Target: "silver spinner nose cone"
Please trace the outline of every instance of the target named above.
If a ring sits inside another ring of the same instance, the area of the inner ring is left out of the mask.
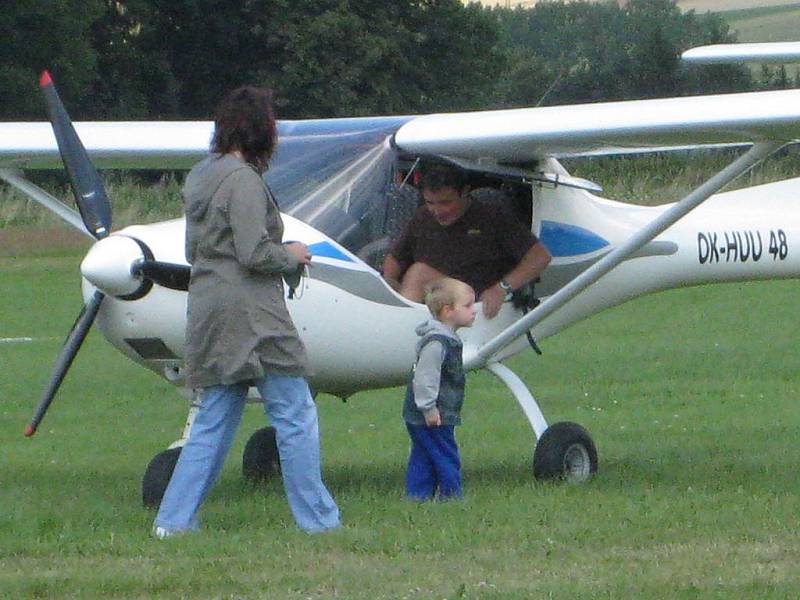
[[[83,276],[98,289],[109,295],[116,296],[121,296],[133,293],[138,289],[142,280],[131,272],[135,263],[144,259],[142,251],[138,244],[131,238],[119,235],[113,235],[97,241],[89,251],[81,263],[80,269]]]

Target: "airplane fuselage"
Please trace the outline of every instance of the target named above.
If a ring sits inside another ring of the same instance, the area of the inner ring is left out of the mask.
[[[534,328],[533,334],[541,340],[590,315],[643,294],[676,287],[706,283],[800,276],[800,178],[716,195]],[[390,288],[377,271],[322,232],[285,214],[285,239],[304,241],[316,255],[300,287],[286,303],[308,351],[313,373],[311,380],[316,390],[345,397],[357,391],[405,383],[414,358],[415,326],[430,317],[425,306],[407,301]],[[553,255],[553,261],[535,288],[539,297],[548,297],[623,241],[670,205],[655,207],[634,206],[604,199],[583,190],[561,187],[533,189],[534,228]],[[186,303],[186,293],[155,286],[142,298],[131,302],[108,297],[96,321],[107,339],[123,353],[175,383],[181,385]],[[126,228],[113,235],[129,235],[143,241],[160,261],[183,262],[184,221],[180,220]],[[473,327],[461,330],[466,366],[480,366],[474,359],[478,349],[523,314],[507,301],[498,317],[488,321],[480,313]],[[502,359],[529,347],[523,337],[505,348],[495,359]],[[84,295],[87,299],[94,288],[84,279]]]

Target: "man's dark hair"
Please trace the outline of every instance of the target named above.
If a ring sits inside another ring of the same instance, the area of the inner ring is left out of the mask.
[[[218,106],[215,117],[215,130],[211,145],[212,152],[224,154],[237,150],[241,152],[245,160],[260,170],[264,170],[275,148],[277,140],[277,129],[272,104],[272,93],[269,89],[250,86],[244,86],[235,89],[228,94]]]
[[[466,174],[461,170],[446,164],[435,163],[424,167],[421,180],[421,189],[436,192],[444,188],[454,188],[460,192],[468,183]]]

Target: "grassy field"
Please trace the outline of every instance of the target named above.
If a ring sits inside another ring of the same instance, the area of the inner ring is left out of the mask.
[[[509,363],[531,385],[551,421],[576,420],[591,431],[600,451],[600,474],[587,485],[573,487],[536,483],[531,477],[532,435],[509,393],[485,372],[470,375],[464,427],[460,430],[467,494],[463,503],[415,505],[402,500],[407,441],[399,415],[401,389],[358,394],[345,404],[331,397],[319,397],[326,478],[343,511],[344,528],[315,538],[296,531],[278,485],[250,488],[240,478],[241,451],[249,433],[264,424],[259,408],[251,406],[221,480],[203,509],[204,529],[199,535],[160,542],[148,536],[154,513],[140,506],[140,479],[148,460],[179,435],[187,408],[171,387],[115,353],[95,331],[90,335],[36,438],[21,436],[61,343],[78,310],[77,252],[64,249],[50,256],[38,248],[33,256],[21,252],[0,259],[0,339],[0,598],[592,598],[796,598],[800,593],[798,513],[800,506],[796,350],[797,284],[789,281],[678,290],[639,300],[593,318],[543,343],[543,358],[526,352]]]
[[[720,13],[730,25],[732,30],[736,31],[740,42],[762,42],[797,41],[800,28],[800,4],[795,0],[678,0],[677,4],[685,12],[692,10],[699,14],[709,12]],[[536,4],[538,0],[482,0],[485,6],[521,7],[529,8]]]
[[[797,41],[800,24],[800,3],[771,6],[751,6],[743,9],[726,11],[721,14],[729,24],[732,30],[737,31],[739,42],[764,42]]]
[[[526,353],[508,362],[531,386],[551,422],[571,419],[589,428],[599,448],[600,473],[589,485],[573,487],[535,483],[530,472],[534,438],[509,392],[486,372],[470,375],[464,427],[459,431],[468,497],[461,503],[413,505],[402,498],[407,441],[399,415],[401,389],[358,394],[345,404],[326,395],[319,398],[327,481],[343,510],[343,529],[313,538],[296,530],[277,482],[254,489],[241,482],[241,452],[249,434],[264,424],[260,409],[251,406],[221,481],[203,508],[204,530],[198,535],[159,543],[148,536],[154,512],[140,506],[140,480],[147,462],[181,433],[187,405],[169,385],[115,353],[96,331],[91,334],[35,439],[21,436],[60,346],[80,307],[77,268],[87,241],[12,194],[0,204],[0,246],[0,413],[0,597],[37,598],[645,598],[795,598],[800,595],[798,513],[797,382],[793,324],[798,316],[795,281],[675,290],[619,307],[543,342],[544,357]],[[673,200],[726,163],[724,156],[678,155],[570,162],[571,172],[606,185],[606,196],[652,204]],[[178,182],[168,178],[145,193],[125,179],[109,181],[117,225],[179,215]],[[768,181],[799,172],[796,153],[788,151],[737,182],[737,186]]]
[[[147,223],[182,216],[180,189],[185,173],[174,174],[166,173],[161,176],[141,174],[137,177],[119,172],[103,171],[105,189],[113,206],[114,224],[116,228],[135,223]],[[0,233],[11,227],[32,227],[39,229],[62,223],[60,219],[10,186],[4,185],[0,187]],[[72,207],[76,206],[69,190],[65,174],[59,170],[28,173],[32,181]],[[8,235],[18,235],[13,232]]]

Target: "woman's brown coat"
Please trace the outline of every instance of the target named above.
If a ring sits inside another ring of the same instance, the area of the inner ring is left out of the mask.
[[[286,308],[284,297],[283,277],[298,273],[299,263],[282,244],[283,226],[278,208],[269,190],[256,170],[235,156],[213,154],[196,165],[187,176],[183,191],[186,220],[186,258],[192,265],[187,308],[186,351],[187,382],[192,388],[254,380],[269,372],[302,377],[308,371],[305,350]]]

